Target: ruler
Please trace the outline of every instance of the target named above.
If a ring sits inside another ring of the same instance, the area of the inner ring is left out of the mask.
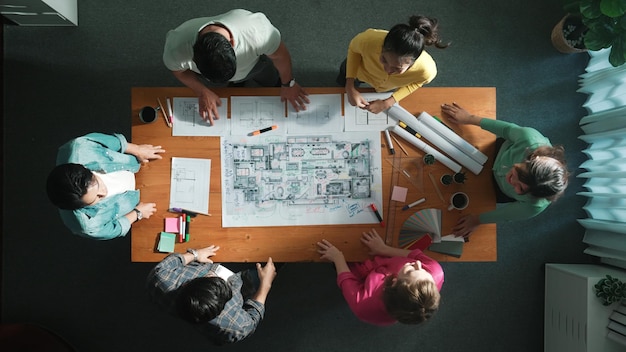
[[[386,160],[393,166],[392,173],[390,178],[391,182],[389,190],[387,209],[388,209],[387,216],[387,224],[388,224],[385,236],[385,243],[388,245],[392,245],[395,228],[396,202],[392,200],[391,194],[393,191],[394,187],[398,184],[401,167],[401,157],[394,155],[392,159],[386,158]]]

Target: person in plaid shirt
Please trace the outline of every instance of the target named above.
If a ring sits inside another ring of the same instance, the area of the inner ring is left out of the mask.
[[[147,280],[149,294],[157,303],[172,313],[193,324],[217,345],[241,341],[253,333],[264,316],[266,299],[277,271],[270,256],[266,265],[256,264],[256,270],[250,270],[234,273],[220,264],[213,263],[210,258],[216,254],[220,247],[212,245],[198,250],[190,249],[184,254],[173,253],[164,258],[150,273]]]

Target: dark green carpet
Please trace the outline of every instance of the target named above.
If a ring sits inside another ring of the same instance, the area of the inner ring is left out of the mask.
[[[30,28],[4,25],[5,62],[4,179],[2,321],[40,323],[65,337],[81,351],[206,351],[213,347],[185,324],[158,311],[148,301],[143,289],[146,274],[153,264],[130,264],[130,238],[104,242],[84,240],[68,234],[44,193],[45,177],[54,164],[56,148],[70,138],[92,131],[130,133],[130,88],[134,86],[180,86],[160,60],[165,33],[190,18],[221,13],[236,7],[265,12],[281,32],[293,58],[295,76],[303,86],[333,86],[339,63],[344,59],[349,39],[367,27],[388,28],[419,13],[439,18],[442,38],[453,43],[447,50],[430,49],[438,64],[439,74],[431,86],[497,86],[497,118],[535,127],[566,148],[572,172],[584,159],[578,125],[585,96],[576,93],[578,75],[584,71],[587,54],[563,55],[551,47],[550,32],[563,14],[559,0],[505,1],[354,1],[304,0],[288,1],[111,0],[107,1],[79,1],[79,28]],[[542,351],[543,341],[543,268],[546,262],[588,262],[590,258],[582,254],[582,229],[574,220],[583,216],[584,199],[575,195],[583,183],[573,177],[567,194],[554,207],[532,220],[498,226],[498,262],[443,264],[446,275],[441,310],[431,322],[420,327],[402,326],[379,328],[359,322],[350,312],[334,282],[334,271],[330,264],[286,264],[275,282],[267,304],[267,316],[253,337],[237,345],[221,348],[226,351]]]

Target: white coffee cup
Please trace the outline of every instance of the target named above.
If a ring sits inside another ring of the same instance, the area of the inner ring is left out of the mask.
[[[466,208],[469,204],[469,198],[466,193],[461,192],[457,192],[453,194],[452,195],[450,199],[450,204],[448,208],[448,210],[452,210],[454,209],[458,210],[462,210]]]
[[[154,122],[157,118],[157,113],[160,109],[160,107],[152,108],[154,107],[148,106],[144,106],[139,112],[139,117],[142,123],[149,123]]]

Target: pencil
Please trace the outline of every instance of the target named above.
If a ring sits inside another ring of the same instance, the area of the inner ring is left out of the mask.
[[[158,103],[160,107],[160,109],[164,117],[166,123],[171,129],[172,125],[169,118],[167,113],[164,108],[160,100],[160,98],[157,98]]]
[[[429,176],[434,188],[435,188],[436,192],[443,203],[445,203],[445,201],[437,184],[432,174],[432,173],[429,172]]]
[[[403,152],[404,154],[408,156],[408,154],[404,147],[400,143],[395,137],[396,136],[391,135],[392,140],[393,139]]]

